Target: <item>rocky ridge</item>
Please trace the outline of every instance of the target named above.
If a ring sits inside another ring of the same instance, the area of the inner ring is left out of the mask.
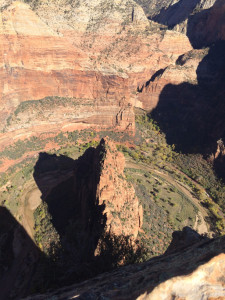
[[[191,300],[198,299],[207,299],[222,300],[225,296],[225,289],[224,274],[225,268],[224,264],[225,260],[224,250],[224,237],[216,239],[195,241],[191,246],[185,246],[180,250],[154,258],[144,263],[121,268],[113,272],[103,274],[91,280],[56,291],[42,295],[38,295],[27,298],[37,300],[46,299],[46,297],[54,297],[57,299],[70,299],[74,297],[78,299],[82,299],[86,298],[97,299],[101,298],[108,299],[144,299],[155,300],[161,299],[168,300],[172,298],[177,299]],[[183,235],[191,233],[188,231],[183,231]]]
[[[122,236],[128,237],[135,241],[142,225],[143,215],[142,205],[140,205],[133,186],[126,181],[123,171],[124,171],[125,159],[122,153],[118,152],[114,144],[107,138],[103,138],[96,149],[90,148],[77,160],[70,162],[73,169],[73,174],[69,169],[67,179],[64,173],[60,181],[60,170],[56,172],[42,171],[45,165],[50,165],[62,160],[62,166],[66,164],[65,158],[45,155],[41,155],[35,169],[34,177],[39,188],[42,192],[43,208],[47,205],[53,227],[55,228],[59,235],[64,236],[71,224],[78,228],[85,238],[84,247],[90,250],[92,254],[97,246],[99,238],[103,235]],[[51,243],[49,241],[48,234],[42,233],[38,234],[43,241],[42,248],[48,248]],[[39,214],[37,216],[38,224],[40,223]],[[50,183],[46,187],[46,180]],[[54,243],[55,237],[53,236],[52,242]],[[57,181],[52,180],[57,177]],[[45,174],[49,177],[46,179]],[[49,249],[46,249],[47,254]]]
[[[101,163],[101,174],[97,189],[97,193],[96,198],[98,199],[99,205],[104,205],[105,207],[103,214],[106,214],[106,226],[105,231],[117,235],[133,236],[136,240],[139,229],[142,227],[143,211],[142,206],[139,204],[138,199],[135,195],[134,187],[126,181],[123,173],[125,164],[125,159],[123,154],[117,151],[115,145],[106,138],[100,142],[100,148],[95,150],[103,152],[104,157]]]
[[[88,216],[87,212],[93,205],[101,210],[100,222],[103,226],[104,232],[110,234],[118,236],[122,235],[131,237],[135,240],[137,237],[138,232],[142,225],[143,212],[135,193],[133,186],[126,181],[124,174],[125,159],[122,153],[118,152],[113,142],[107,138],[103,138],[96,149],[92,148],[88,149],[78,160],[75,164],[74,173],[74,182],[73,184],[78,205],[81,209],[82,223],[92,223],[89,219],[92,214]],[[87,224],[83,227],[87,227]]]

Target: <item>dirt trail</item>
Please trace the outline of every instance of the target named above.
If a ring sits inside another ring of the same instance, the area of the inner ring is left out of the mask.
[[[194,229],[200,234],[202,234],[206,233],[211,235],[212,233],[213,232],[209,231],[208,225],[205,221],[204,217],[208,217],[208,213],[207,212],[200,204],[198,199],[193,196],[189,189],[189,188],[184,186],[183,183],[180,183],[176,180],[172,178],[167,174],[161,171],[153,169],[150,167],[144,164],[139,164],[138,166],[134,163],[128,159],[126,159],[126,167],[129,168],[133,168],[137,169],[148,170],[156,174],[157,174],[163,178],[168,182],[174,186],[184,194],[185,194],[199,210],[198,215],[196,215],[196,220],[194,225]]]
[[[196,215],[196,219],[193,229],[197,231],[198,233],[203,234],[208,232],[208,230],[205,222],[203,217],[201,213],[200,212]]]

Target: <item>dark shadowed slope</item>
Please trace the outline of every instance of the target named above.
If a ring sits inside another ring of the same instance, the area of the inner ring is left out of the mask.
[[[224,98],[225,92],[224,82],[225,74],[225,58],[224,54],[225,48],[225,42],[218,42],[211,47],[208,54],[200,63],[197,70],[198,84],[194,85],[186,82],[178,85],[174,85],[170,84],[166,86],[161,93],[158,104],[153,112],[153,116],[159,124],[161,128],[166,134],[167,140],[169,144],[175,144],[178,149],[185,153],[201,153],[205,154],[210,153],[216,150],[217,140],[225,138],[225,126],[224,122],[225,106]],[[182,65],[182,57],[176,63]]]
[[[172,299],[176,297],[180,299],[202,299],[202,297],[216,299],[221,299],[225,296],[224,281],[224,254],[225,250],[224,245],[224,237],[206,241],[187,228],[181,232],[177,233],[182,240],[190,241],[192,238],[192,243],[188,246],[183,244],[181,249],[167,254],[151,259],[144,263],[120,268],[110,273],[105,273],[85,282],[41,295],[37,295],[26,299],[41,300],[53,297],[59,300],[76,298],[77,299],[121,299]],[[175,245],[172,241],[173,247],[179,247],[179,243]]]
[[[15,299],[20,299],[31,292],[32,284],[32,279],[36,269],[36,265],[41,254],[40,250],[37,247],[23,228],[5,207],[0,207],[0,300]]]

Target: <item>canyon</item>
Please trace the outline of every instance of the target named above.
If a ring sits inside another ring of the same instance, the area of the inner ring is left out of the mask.
[[[225,298],[224,265],[225,202],[224,143],[225,136],[224,117],[225,42],[224,21],[225,4],[220,0],[159,0],[92,0],[75,1],[59,0],[2,0],[0,4],[0,186],[0,299],[165,299],[211,299],[220,300]]]
[[[187,38],[181,34],[165,30],[161,32],[155,23],[150,24],[145,16],[143,10],[132,1],[112,2],[108,1],[104,10],[100,1],[92,2],[88,1],[79,6],[74,3],[66,9],[59,0],[52,6],[51,2],[39,1],[32,9],[26,4],[17,1],[7,6],[3,6],[1,14],[1,76],[2,80],[1,93],[1,134],[2,146],[13,139],[30,137],[45,132],[48,123],[48,130],[53,132],[66,131],[91,127],[96,128],[113,128],[117,130],[134,132],[134,117],[131,106],[145,107],[154,107],[155,103],[146,105],[142,103],[142,99],[136,96],[138,87],[142,86],[159,68],[163,68],[174,63],[179,56],[192,48]],[[38,100],[55,96],[69,99],[64,101],[50,99],[49,104],[43,100],[47,105],[46,109],[41,109]],[[60,120],[56,117],[58,108],[60,115]],[[91,15],[93,10],[97,13],[93,18]],[[109,6],[111,10],[109,15],[107,11]],[[110,28],[104,24],[110,24]]]
[[[124,173],[125,160],[123,154],[117,150],[113,142],[104,137],[96,148],[90,148],[76,161],[63,156],[59,157],[45,153],[41,153],[34,169],[34,177],[36,184],[32,191],[28,185],[27,199],[29,203],[25,208],[23,218],[23,227],[19,224],[5,207],[0,207],[1,219],[0,223],[1,229],[1,234],[5,234],[6,238],[1,240],[0,246],[4,254],[7,247],[10,254],[7,259],[1,255],[1,277],[0,286],[2,299],[15,298],[20,298],[33,290],[43,290],[44,286],[51,287],[51,282],[55,283],[49,272],[57,273],[57,284],[61,285],[76,280],[80,281],[102,272],[107,271],[116,266],[125,264],[129,250],[132,260],[136,252],[141,253],[137,241],[137,235],[143,224],[143,209],[139,202],[132,184],[127,182]],[[111,253],[111,247],[115,248],[116,253]],[[24,284],[19,284],[22,278]],[[47,268],[51,265],[51,271]]]
[[[190,106],[187,110],[179,113],[186,115],[190,113],[200,115],[200,120],[194,120],[191,128],[201,128],[205,125],[205,120],[209,119],[211,123],[206,134],[200,129],[196,141],[203,135],[205,154],[211,154],[215,149],[217,140],[224,137],[224,129],[218,116],[218,105],[223,112],[223,104],[218,101],[223,88],[219,82],[223,77],[223,46],[216,41],[223,40],[223,31],[222,18],[218,28],[212,22],[221,18],[218,14],[223,15],[224,8],[221,1],[197,3],[201,11],[190,17],[199,21],[203,12],[208,14],[202,30],[190,26],[191,33],[201,32],[203,40],[209,45],[216,42],[212,49],[193,49],[191,37],[174,30],[167,30],[165,26],[147,19],[142,8],[132,1],[108,1],[103,5],[101,1],[85,1],[81,4],[77,1],[65,4],[63,0],[53,3],[42,0],[26,3],[15,1],[2,2],[1,21],[1,75],[2,81],[0,94],[1,102],[0,118],[1,122],[0,143],[2,149],[13,142],[49,133],[56,135],[60,132],[70,132],[84,129],[126,131],[134,135],[135,129],[133,107],[138,107],[150,111],[156,108],[156,115],[163,115],[164,108],[169,111],[175,101],[179,111],[179,102],[185,103],[182,107]],[[220,52],[221,66],[213,68],[216,57]],[[194,98],[197,90],[198,103],[190,104],[189,98]],[[213,92],[209,95],[205,82],[212,80],[210,88]],[[172,122],[162,120],[156,117],[161,126]],[[163,0],[159,7],[161,12],[166,9]],[[184,148],[176,139],[173,143]],[[153,10],[158,10],[153,6],[157,3],[150,3]],[[207,112],[201,110],[202,106],[207,107]],[[193,142],[193,148],[200,147]],[[210,101],[209,97],[218,99]],[[192,122],[188,116],[187,122]],[[166,127],[173,127],[172,123]],[[160,18],[157,22],[163,22]],[[177,5],[172,3],[171,7]]]

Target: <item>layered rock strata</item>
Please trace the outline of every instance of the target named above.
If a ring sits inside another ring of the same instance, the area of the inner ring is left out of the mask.
[[[179,33],[164,30],[160,30],[159,26],[153,22],[149,23],[142,9],[133,1],[87,1],[75,1],[68,3],[63,0],[57,1],[41,1],[29,1],[30,5],[17,1],[7,1],[1,4],[0,25],[1,44],[0,49],[0,75],[2,79],[0,89],[0,99],[1,107],[0,116],[2,132],[0,138],[4,143],[12,137],[25,137],[47,131],[57,132],[61,130],[70,131],[83,128],[109,128],[115,130],[134,132],[134,117],[132,106],[143,106],[136,96],[137,87],[141,86],[158,70],[174,63],[180,55],[192,49],[187,37]],[[34,101],[56,96],[67,99],[67,104],[52,105],[45,110],[45,105],[40,109],[40,101],[36,108]],[[21,111],[21,106],[25,100],[30,102],[31,106],[27,105]]]

